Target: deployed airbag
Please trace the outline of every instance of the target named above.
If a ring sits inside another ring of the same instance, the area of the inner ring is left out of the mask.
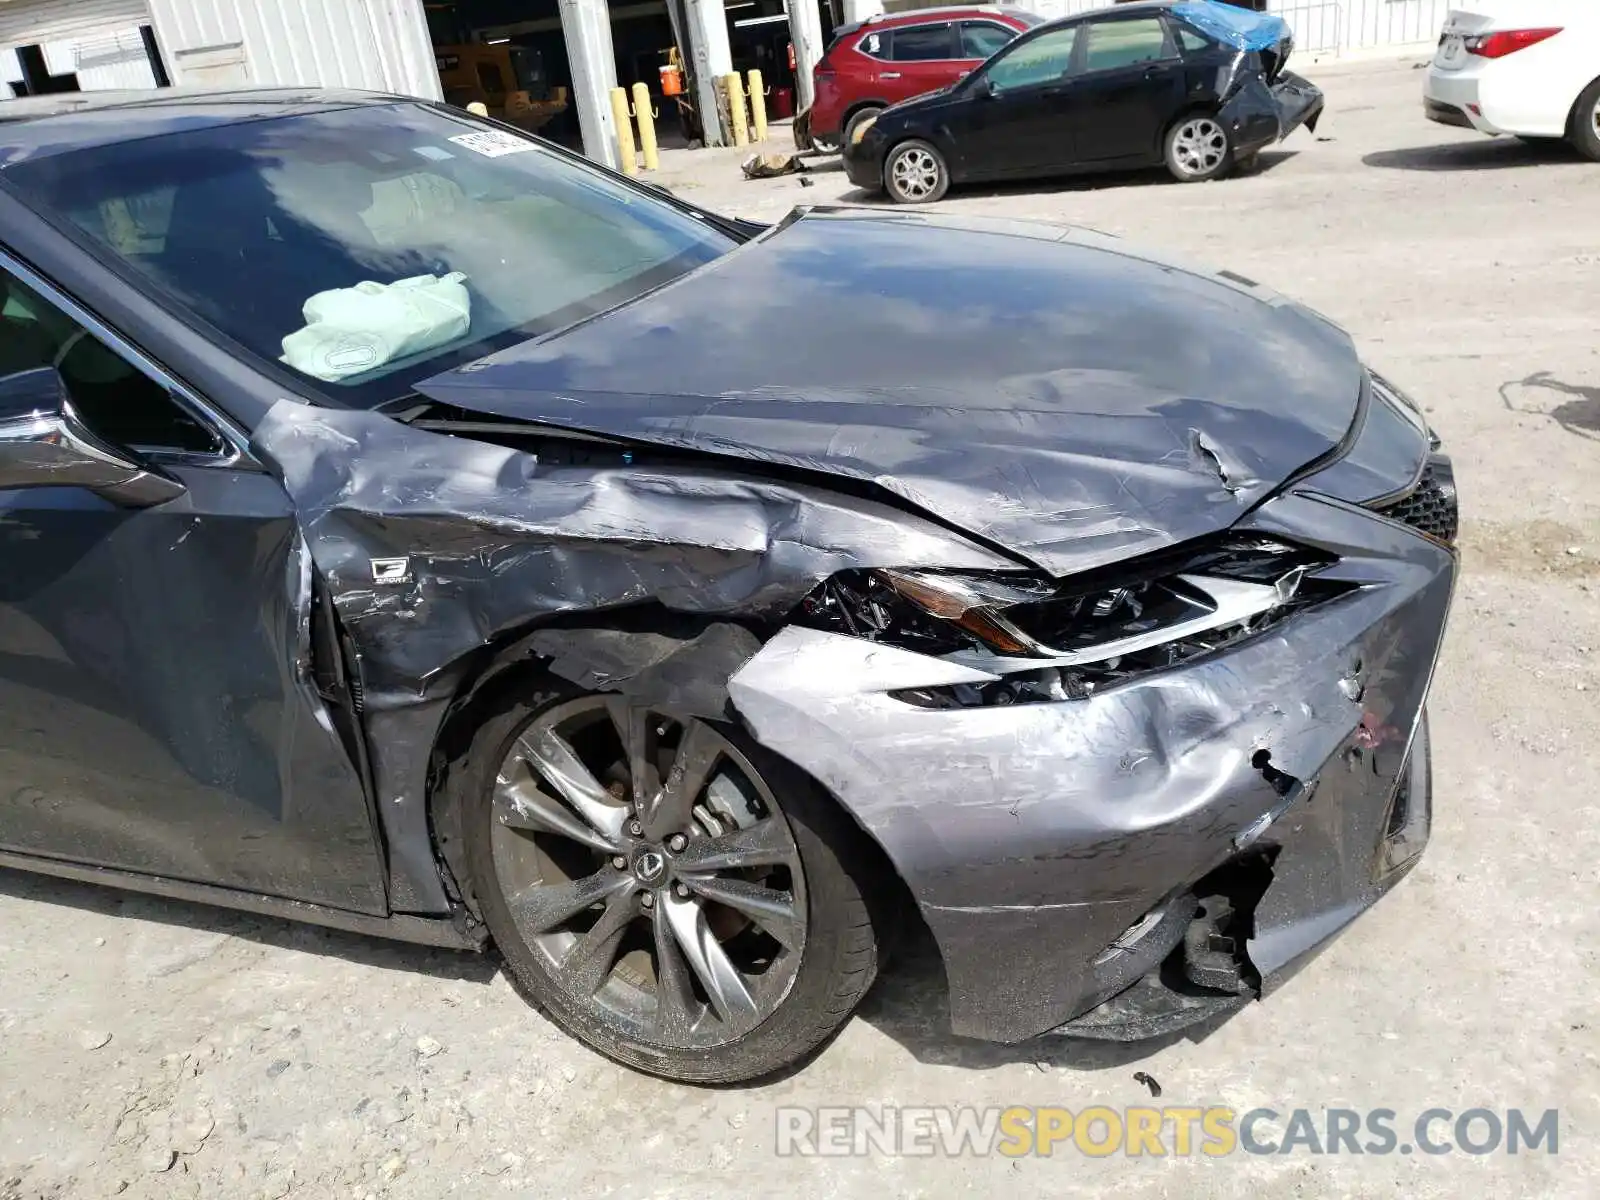
[[[462,272],[442,276],[423,275],[383,284],[368,280],[351,287],[320,292],[307,299],[303,310],[306,326],[283,339],[283,362],[318,379],[333,383],[464,337],[470,325],[470,299]]]

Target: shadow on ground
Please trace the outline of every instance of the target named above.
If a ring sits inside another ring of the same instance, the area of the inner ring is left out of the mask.
[[[1518,380],[1509,381],[1500,386],[1499,393],[1505,405],[1510,411],[1548,416],[1566,431],[1586,438],[1600,438],[1600,387],[1570,384],[1553,378],[1548,371],[1540,371]],[[1527,407],[1514,399],[1511,393],[1513,388],[1538,389],[1573,398],[1548,409]]]
[[[987,183],[955,186],[945,195],[944,200],[983,200],[1032,195],[1040,196],[1092,192],[1119,188],[1173,185],[1177,183],[1165,168],[1157,167],[1004,183]],[[1234,180],[1264,174],[1297,155],[1297,151],[1268,150],[1260,152],[1256,166],[1212,182],[1218,186],[1225,186]],[[857,189],[842,198],[852,203],[894,205],[885,194]]]
[[[155,922],[176,928],[240,938],[269,948],[324,955],[364,966],[487,985],[502,970],[499,957],[413,945],[265,916],[0,868],[0,895],[98,914]],[[1128,1044],[1041,1036],[1012,1046],[963,1038],[951,1034],[942,962],[932,938],[924,932],[910,939],[855,1014],[903,1046],[920,1062],[979,1071],[1025,1062],[1041,1068],[1092,1072],[1136,1065],[1182,1040],[1201,1042],[1225,1022],[1221,1018],[1173,1036]],[[759,1083],[771,1083],[805,1071],[809,1058]],[[538,1008],[509,972],[506,976],[518,994]]]
[[[0,868],[0,895],[110,916],[132,918],[194,931],[238,937],[273,949],[285,949],[343,959],[361,965],[440,978],[488,984],[500,970],[497,957],[416,945],[206,905]]]
[[[1513,138],[1485,138],[1479,141],[1466,141],[1374,152],[1361,158],[1365,165],[1378,168],[1428,172],[1469,171],[1526,168],[1557,163],[1577,161],[1578,156],[1566,143],[1553,139],[1548,142],[1529,143]]]

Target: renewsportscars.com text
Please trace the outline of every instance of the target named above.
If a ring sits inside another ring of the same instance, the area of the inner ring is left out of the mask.
[[[1387,1108],[1249,1108],[1178,1106],[1087,1107],[1076,1111],[1062,1107],[1021,1106],[999,1107],[784,1107],[776,1111],[775,1150],[781,1156],[1052,1156],[1058,1154],[1133,1157],[1263,1155],[1485,1155],[1559,1152],[1559,1110],[1433,1107],[1408,1116]]]

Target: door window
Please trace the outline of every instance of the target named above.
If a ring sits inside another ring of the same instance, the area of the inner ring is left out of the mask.
[[[954,55],[952,26],[948,23],[910,26],[891,30],[889,60],[900,62],[950,60]]]
[[[961,23],[960,30],[961,58],[987,59],[1010,43],[1017,36],[1014,31],[989,22],[970,21]]]
[[[1049,31],[1013,47],[988,67],[986,77],[997,91],[1010,90],[1049,83],[1061,79],[1070,67],[1079,26]]]
[[[1185,53],[1200,53],[1212,48],[1215,44],[1196,30],[1180,24],[1175,24],[1172,29],[1178,44]]]
[[[1087,40],[1082,69],[1086,72],[1109,70],[1175,57],[1175,52],[1169,45],[1164,24],[1159,18],[1110,20],[1093,23],[1084,27]]]
[[[43,297],[0,268],[0,376],[52,365],[61,373],[78,416],[100,439],[125,448],[185,453],[220,454],[225,448],[215,433],[187,412],[160,383],[144,373]]]

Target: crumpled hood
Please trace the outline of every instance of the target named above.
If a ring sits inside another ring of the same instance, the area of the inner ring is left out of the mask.
[[[639,299],[548,338],[532,340],[417,385],[424,396],[470,410],[865,481],[1055,574],[1074,572],[1226,529],[1294,473],[1338,446],[1357,411],[1362,370],[1348,335],[1314,313],[1237,276],[1208,274],[1152,258],[1102,234],[1029,222],[954,220],[918,214],[809,210],[702,269]]]

